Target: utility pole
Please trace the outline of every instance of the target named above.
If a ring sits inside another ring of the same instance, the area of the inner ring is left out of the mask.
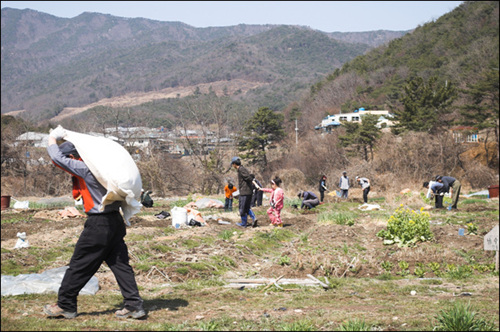
[[[297,119],[295,119],[295,124],[296,140],[296,147],[298,144],[298,130],[297,123]]]

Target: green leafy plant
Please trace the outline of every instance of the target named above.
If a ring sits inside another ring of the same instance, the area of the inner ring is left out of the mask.
[[[390,245],[396,243],[401,247],[414,245],[417,241],[429,241],[434,237],[432,232],[430,229],[430,217],[428,212],[423,211],[423,207],[419,212],[405,208],[404,209],[402,203],[399,208],[390,217],[387,224],[387,229],[378,232],[377,236],[384,239],[384,244]]]
[[[414,273],[417,277],[422,278],[424,277],[427,271],[426,271],[425,267],[420,266],[416,266],[414,272]]]
[[[389,272],[391,271],[393,267],[393,263],[389,261],[383,261],[381,264],[382,268],[386,271]]]
[[[447,277],[451,279],[465,279],[471,276],[473,271],[472,267],[468,265],[463,265],[456,267],[453,265],[447,269],[446,276]]]
[[[282,266],[286,265],[290,265],[291,259],[286,255],[282,256],[281,256],[279,260],[279,264]]]
[[[441,273],[440,269],[441,265],[439,263],[435,262],[430,262],[432,263],[428,263],[429,268],[430,268],[435,275],[439,277],[440,275],[441,277]]]
[[[477,232],[478,230],[476,225],[472,223],[468,223],[467,226],[468,235],[477,235]]]
[[[478,316],[478,313],[471,307],[470,303],[466,304],[459,302],[455,302],[452,308],[447,310],[441,310],[439,314],[436,317],[439,325],[435,326],[433,330],[436,331],[492,331],[496,330],[493,322],[488,321]]]
[[[409,264],[405,261],[400,261],[398,264],[401,270],[399,273],[401,276],[405,276],[409,274]]]

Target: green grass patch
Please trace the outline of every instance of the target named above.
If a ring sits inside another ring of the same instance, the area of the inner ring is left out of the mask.
[[[429,330],[435,331],[498,331],[498,330],[493,321],[490,321],[480,316],[478,312],[474,309],[470,303],[466,304],[459,302],[455,302],[451,308],[442,310],[439,313],[436,317],[437,325]]]
[[[219,237],[224,240],[229,240],[234,235],[232,230],[227,229],[218,233],[218,237]]]
[[[338,329],[340,331],[371,331],[372,329],[372,325],[365,322],[365,320],[354,318],[356,319],[351,319],[341,324]]]
[[[175,249],[171,247],[163,244],[153,244],[155,245],[151,245],[151,249],[154,250],[159,251],[157,252],[163,253],[170,252],[174,250]]]
[[[188,249],[192,249],[197,247],[200,246],[201,242],[193,239],[187,239],[182,242],[182,245],[188,248]]]
[[[325,212],[320,213],[317,218],[318,222],[321,224],[334,224],[352,226],[355,224],[355,219],[356,215],[350,212],[325,211]]]

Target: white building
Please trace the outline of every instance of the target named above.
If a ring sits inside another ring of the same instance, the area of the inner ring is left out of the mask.
[[[362,108],[351,113],[344,113],[326,116],[319,125],[314,128],[317,130],[322,129],[326,131],[331,131],[331,129],[342,125],[342,122],[353,122],[362,123],[362,117],[367,114],[379,115],[377,126],[378,128],[382,128],[389,127],[393,125],[393,120],[392,122],[393,115],[387,110],[366,110],[363,108]]]
[[[21,144],[24,144],[28,146],[46,148],[48,145],[48,140],[49,134],[34,132],[27,132],[22,134],[17,137],[15,143],[14,141],[14,146],[17,146]]]

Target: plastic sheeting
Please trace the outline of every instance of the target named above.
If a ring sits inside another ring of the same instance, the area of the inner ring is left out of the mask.
[[[1,278],[1,296],[14,295],[28,294],[57,293],[59,289],[66,270],[69,268],[67,266],[57,268],[48,270],[38,274],[21,274],[16,276],[2,275]],[[97,277],[93,276],[80,292],[79,295],[94,295],[99,290],[99,286]]]
[[[465,197],[470,197],[474,196],[485,195],[489,196],[489,190],[484,190],[470,194],[466,195],[462,195]]]
[[[210,208],[220,208],[220,209],[224,208],[224,203],[221,201],[216,199],[208,198],[202,198],[198,200],[197,200],[195,204],[199,209]]]

